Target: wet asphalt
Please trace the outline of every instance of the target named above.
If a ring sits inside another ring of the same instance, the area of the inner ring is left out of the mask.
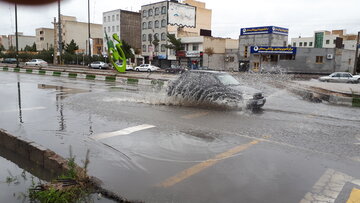
[[[360,109],[306,101],[284,89],[274,87],[272,82],[289,79],[276,76],[260,77],[239,76],[244,83],[263,90],[268,100],[262,111],[256,112],[245,110],[228,110],[189,105],[166,97],[164,89],[142,86],[125,86],[121,84],[18,73],[0,72],[0,127],[15,135],[25,137],[55,151],[63,156],[68,158],[70,145],[80,166],[85,158],[86,150],[90,149],[90,159],[89,174],[98,177],[106,187],[128,199],[151,202],[300,202],[327,169],[333,169],[360,180]],[[101,139],[93,139],[99,135],[126,129],[146,124],[153,126],[145,129]]]

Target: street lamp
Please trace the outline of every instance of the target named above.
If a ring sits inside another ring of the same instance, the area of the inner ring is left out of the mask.
[[[16,27],[15,25],[16,29],[15,33],[16,39],[16,62],[17,60],[16,65],[17,69],[19,66],[18,51],[18,31],[17,16],[17,5],[15,2],[15,21]]]
[[[90,30],[90,0],[88,0],[88,36],[89,40],[88,38],[89,48],[89,57],[91,57],[91,45],[90,41],[91,37]]]
[[[59,54],[58,52],[59,58],[59,59],[58,63],[61,64],[62,52],[62,36],[61,21],[61,17],[60,4],[60,0],[58,0],[58,31],[59,39],[58,44],[59,48],[58,46]]]

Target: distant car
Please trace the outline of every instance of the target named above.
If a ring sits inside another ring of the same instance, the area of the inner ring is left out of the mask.
[[[132,66],[128,64],[126,66],[126,71],[130,71],[134,70],[133,66]],[[119,66],[122,66],[122,63],[118,62],[115,63]]]
[[[25,63],[26,66],[48,66],[48,63],[45,61],[41,59],[33,59],[30,61]]]
[[[165,72],[168,73],[182,73],[188,70],[185,68],[184,67],[171,65],[171,67],[165,69]]]
[[[14,64],[18,63],[17,62],[16,58],[6,58],[1,62],[3,63]]]
[[[335,72],[327,76],[323,76],[319,78],[319,81],[324,82],[330,82],[347,83],[359,83],[360,81],[360,77],[359,75],[355,76],[347,72]]]
[[[160,68],[150,64],[142,64],[142,65],[135,67],[134,70],[139,72],[140,71],[144,71],[151,72],[159,70]]]
[[[105,69],[109,68],[109,65],[108,64],[101,61],[97,61],[90,63],[88,66],[91,68],[101,69]]]
[[[176,80],[169,85],[167,91],[168,96],[182,97],[180,99],[191,102],[195,102],[209,104],[227,104],[236,106],[239,104],[244,105],[248,108],[253,109],[259,109],[265,104],[266,100],[262,92],[253,88],[242,85],[231,75],[225,72],[198,70],[191,70],[185,72]]]

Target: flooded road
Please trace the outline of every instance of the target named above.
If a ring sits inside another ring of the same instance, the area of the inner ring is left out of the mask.
[[[90,148],[90,158],[89,173],[101,179],[106,187],[131,200],[141,200],[147,202],[299,202],[314,193],[314,187],[331,168],[334,175],[345,174],[350,177],[343,185],[350,183],[358,187],[356,182],[360,177],[360,109],[330,105],[305,101],[283,89],[273,87],[272,82],[289,78],[265,78],[240,75],[239,78],[245,83],[263,91],[268,101],[261,111],[257,112],[208,108],[200,106],[189,106],[167,97],[164,89],[160,89],[150,86],[125,86],[120,84],[45,76],[0,72],[0,127],[15,135],[25,137],[53,150],[63,156],[68,158],[70,145],[80,166],[85,158],[86,150]],[[317,196],[334,200],[346,193],[346,187],[341,187],[339,191],[316,192]]]

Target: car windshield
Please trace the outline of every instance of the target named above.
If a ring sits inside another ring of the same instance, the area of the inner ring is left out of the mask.
[[[238,85],[240,84],[239,81],[236,80],[233,76],[226,74],[220,74],[222,75],[218,75],[216,76],[222,84],[227,85]]]

